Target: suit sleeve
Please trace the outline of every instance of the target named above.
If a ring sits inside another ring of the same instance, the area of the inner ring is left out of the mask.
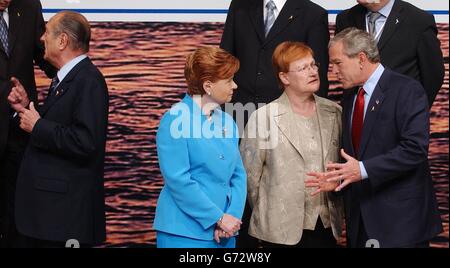
[[[201,224],[204,229],[208,229],[216,223],[224,213],[221,209],[216,206],[202,190],[197,182],[191,178],[189,153],[187,141],[182,137],[174,137],[171,132],[171,127],[173,116],[167,113],[161,121],[157,134],[156,141],[159,163],[161,172],[164,178],[165,185],[168,189],[175,202],[180,209]]]
[[[343,123],[342,116],[342,108],[340,105],[337,109],[337,115],[336,119],[335,130],[338,131],[338,140],[339,144],[338,144],[337,148],[342,148],[343,143],[342,126],[342,121]],[[340,202],[342,198],[344,192],[345,192],[352,186],[350,185],[346,186],[348,187],[344,187],[341,191],[335,192],[337,191],[332,191],[327,193],[327,196],[331,201],[336,202]],[[340,149],[338,149],[339,153],[338,151],[339,158],[337,162],[345,162],[342,157],[340,153]]]
[[[329,83],[328,80],[328,66],[329,62],[328,49],[328,44],[330,39],[328,27],[328,15],[326,11],[324,11],[318,17],[316,21],[312,24],[313,26],[308,30],[307,44],[311,47],[314,52],[315,59],[320,63],[319,76],[320,74],[320,87],[318,95],[326,98],[328,94]]]
[[[235,28],[234,21],[234,1],[232,1],[230,5],[225,24],[224,29],[221,40],[220,47],[225,50],[229,52],[230,54],[235,55],[234,40],[234,26]]]
[[[247,183],[248,201],[251,208],[253,209],[258,200],[259,196],[259,188],[264,165],[266,156],[266,150],[260,146],[266,141],[259,138],[262,136],[257,133],[258,128],[257,123],[258,115],[257,117],[258,111],[255,111],[251,116],[244,131],[244,136],[241,140],[240,148],[243,164],[247,173]]]
[[[87,78],[79,83],[75,84],[71,90],[80,90],[78,99],[74,102],[73,117],[71,125],[65,125],[43,118],[38,120],[31,133],[31,139],[32,145],[48,152],[52,154],[69,157],[84,161],[88,161],[97,155],[99,149],[104,142],[108,116],[108,95],[106,85],[104,81],[93,77]]]
[[[421,34],[417,49],[417,53],[421,75],[421,81],[428,95],[428,101],[430,108],[435,99],[438,92],[440,90],[443,83],[445,68],[439,39],[437,37],[437,28],[433,16],[430,15],[429,27]]]
[[[45,31],[45,22],[42,15],[42,7],[39,1],[37,1],[36,17],[36,21],[34,25],[36,26],[35,33],[34,61],[47,76],[47,77],[51,78],[55,77],[57,71],[55,67],[53,67],[50,63],[43,59],[45,51],[43,43],[39,40]]]
[[[406,173],[412,170],[425,161],[428,161],[429,129],[430,131],[429,120],[428,104],[426,100],[426,95],[421,85],[417,81],[412,81],[407,85],[409,94],[401,94],[402,99],[397,102],[396,120],[397,125],[392,127],[399,128],[399,141],[397,146],[384,154],[362,161],[368,173],[368,180],[375,189],[382,184],[395,179],[401,175]]]
[[[231,180],[231,202],[226,212],[231,215],[241,220],[245,204],[247,192],[247,176],[243,164],[239,150],[237,150],[237,163],[233,174]],[[238,131],[237,127],[238,126],[234,125],[234,132],[237,136]],[[237,137],[235,143],[237,149],[239,146],[239,140]]]

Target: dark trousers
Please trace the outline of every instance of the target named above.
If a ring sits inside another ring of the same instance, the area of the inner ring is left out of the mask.
[[[364,225],[364,222],[361,215],[359,217],[358,233],[356,241],[356,247],[359,248],[372,248],[371,244],[372,243],[366,244],[369,239],[370,239],[366,231],[366,229]],[[400,248],[429,248],[429,241],[424,241],[419,243],[408,245],[403,246]],[[383,244],[380,244],[379,247],[383,248]]]
[[[29,134],[22,130],[19,125],[19,116],[13,117],[14,112],[12,110],[9,125],[7,142],[4,154],[0,156],[0,183],[2,184],[0,196],[1,200],[0,204],[1,206],[2,221],[0,227],[1,238],[0,247],[20,247],[20,244],[23,239],[17,230],[15,222],[15,199],[17,179],[23,155],[29,139]]]
[[[0,227],[2,235],[2,238],[0,242],[0,247],[18,247],[21,239],[16,227],[15,220],[15,197],[18,172],[23,154],[23,150],[13,146],[8,146],[4,155],[0,163],[0,183],[2,184],[1,203],[2,222]]]
[[[289,245],[277,244],[264,241],[261,241],[261,246],[264,248],[337,248],[337,242],[333,235],[331,228],[324,228],[323,224],[319,216],[314,230],[304,230],[300,241],[295,245]]]

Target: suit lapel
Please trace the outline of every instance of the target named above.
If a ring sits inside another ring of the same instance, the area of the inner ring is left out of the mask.
[[[334,130],[335,121],[336,117],[335,115],[335,111],[328,106],[324,104],[321,100],[314,95],[316,103],[317,112],[320,132],[321,138],[323,157],[326,158],[328,154],[328,149],[331,142],[331,138]]]
[[[302,9],[304,5],[304,0],[287,0],[287,1],[276,19],[265,40],[265,43],[268,43],[284,30],[291,22],[300,17]],[[263,2],[262,0],[259,1]]]
[[[302,149],[300,145],[299,137],[297,129],[297,124],[287,96],[284,92],[281,97],[277,100],[279,106],[278,108],[279,113],[274,118],[274,120],[281,132],[289,141],[297,151],[298,151],[302,158],[304,158],[305,154]]]
[[[263,4],[263,0],[253,0],[253,2],[250,6],[250,8],[248,11],[249,15],[254,27],[257,34],[261,42],[262,43],[263,43],[265,39],[264,30],[264,25]]]
[[[18,33],[20,33],[23,22],[24,16],[26,14],[22,14],[19,9],[16,5],[11,4],[8,15],[9,15],[9,32],[8,36],[9,46],[9,50],[11,54],[13,53],[14,45],[15,45]]]
[[[60,94],[54,96],[50,96],[46,99],[42,108],[40,111],[42,116],[45,115],[48,110],[59,100],[71,89],[70,84],[71,82],[81,69],[85,67],[86,65],[90,63],[90,62],[89,58],[85,58],[74,67],[59,84],[55,89],[61,92]]]
[[[364,120],[361,140],[359,154],[359,159],[361,159],[364,154],[368,142],[372,133],[372,129],[374,126],[382,104],[384,99],[384,96],[380,82],[382,83],[383,75],[375,88],[375,89],[369,101]]]
[[[357,13],[355,17],[354,18],[354,25],[359,29],[366,31],[366,17],[367,9],[364,7],[360,5]]]
[[[380,52],[389,40],[394,34],[402,23],[404,19],[404,14],[403,16],[402,10],[401,1],[395,1],[391,11],[383,29],[378,45]]]
[[[347,153],[355,157],[356,157],[353,147],[352,141],[351,130],[351,118],[353,107],[353,102],[355,95],[355,90],[350,90],[350,92],[346,92],[344,89],[343,105],[342,103],[343,109],[343,135],[342,133],[343,141],[343,146],[345,150],[346,148]]]

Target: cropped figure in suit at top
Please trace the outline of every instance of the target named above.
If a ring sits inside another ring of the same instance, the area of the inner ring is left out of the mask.
[[[241,63],[241,67],[236,75],[236,79],[239,89],[233,97],[232,102],[247,103],[268,103],[278,98],[283,93],[278,87],[277,78],[272,67],[272,55],[277,45],[285,41],[293,41],[304,42],[315,51],[315,59],[323,66],[328,66],[328,56],[327,45],[329,40],[328,21],[327,11],[313,2],[308,0],[233,0],[230,5],[220,46],[237,57]],[[327,68],[318,71],[322,82],[317,93],[323,97],[327,97],[328,89]]]
[[[311,48],[300,42],[283,42],[274,50],[273,63],[280,86],[285,91],[278,99],[259,109],[252,114],[247,125],[240,145],[241,153],[248,178],[248,197],[252,210],[249,229],[250,235],[261,240],[263,247],[298,247],[303,248],[336,247],[336,240],[340,238],[343,218],[343,208],[342,197],[332,193],[323,193],[313,196],[313,190],[305,187],[306,172],[311,171],[324,171],[326,163],[338,160],[341,135],[341,107],[333,102],[316,95],[320,84],[318,63],[315,62]],[[336,183],[330,183],[329,187],[336,187]]]
[[[336,21],[336,32],[339,32],[349,27],[355,27],[359,29],[368,31],[375,37],[379,51],[382,64],[392,70],[411,77],[419,81],[426,91],[429,107],[430,109],[443,83],[445,70],[444,62],[439,40],[437,36],[438,31],[436,25],[433,15],[416,7],[410,3],[400,0],[381,0],[377,1],[361,0],[357,0],[358,4],[353,7],[338,14]]]
[[[223,248],[231,248],[235,246],[235,234],[239,230],[246,197],[246,175],[239,152],[237,127],[232,117],[220,109],[220,105],[230,101],[237,86],[232,79],[239,67],[239,60],[221,48],[205,47],[197,50],[186,58],[185,75],[188,87],[187,93],[183,100],[166,112],[161,120],[156,139],[160,169],[165,183],[158,200],[154,224],[154,228],[157,232],[157,248]]]
[[[428,162],[429,133],[430,129],[429,110],[426,93],[420,83],[412,78],[395,72],[382,66],[375,40],[367,32],[354,28],[349,28],[335,35],[329,46],[330,61],[333,66],[333,71],[345,89],[343,102],[343,150],[340,152],[346,163],[332,163],[327,165],[328,172],[320,174],[309,174],[315,177],[309,186],[317,187],[319,192],[331,190],[324,187],[321,182],[342,181],[335,191],[343,191],[346,217],[347,243],[349,247],[365,247],[369,239],[376,239],[381,247],[428,247],[431,239],[443,230],[439,214]]]

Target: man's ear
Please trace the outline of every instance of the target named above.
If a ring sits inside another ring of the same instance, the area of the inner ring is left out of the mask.
[[[61,32],[59,41],[58,45],[60,49],[60,50],[64,50],[65,48],[69,46],[69,41],[70,43],[68,35],[66,33],[62,33]]]
[[[358,56],[360,67],[361,70],[363,66],[368,62],[368,58],[366,54],[364,52],[360,52],[359,54],[358,52]]]

